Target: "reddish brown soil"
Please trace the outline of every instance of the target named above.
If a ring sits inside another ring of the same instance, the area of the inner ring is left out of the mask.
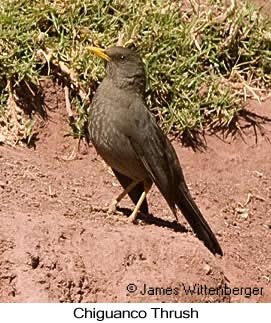
[[[271,17],[271,2],[268,0],[250,0],[248,1],[255,4],[256,2],[257,7],[261,8],[261,13],[267,16]],[[240,0],[239,1],[240,3]]]
[[[270,143],[258,133],[258,144],[252,128],[247,128],[245,136],[246,143],[238,136],[233,142],[229,137],[226,143],[214,136],[207,138],[208,149],[204,153],[195,152],[175,142],[175,147],[180,159],[192,193],[205,216],[215,232],[225,253],[224,258],[214,257],[191,232],[175,232],[169,225],[175,219],[155,187],[149,195],[150,209],[153,217],[165,220],[160,226],[144,218],[135,225],[127,223],[125,214],[108,215],[96,209],[109,203],[121,190],[115,179],[92,147],[82,145],[74,160],[70,160],[77,148],[77,141],[65,135],[70,131],[67,125],[64,104],[63,89],[49,82],[44,88],[46,104],[50,107],[49,120],[40,131],[36,149],[0,147],[0,302],[7,302],[271,302],[271,190]],[[249,298],[242,295],[186,295],[182,287],[195,284],[218,288],[226,284],[230,287],[263,287],[263,295],[253,295]],[[177,288],[177,295],[141,295],[139,291],[144,285],[163,288]],[[250,109],[271,117],[270,101],[260,105],[251,102]],[[130,283],[137,284],[138,290],[130,295],[126,288]],[[126,198],[120,206],[130,209],[132,204]],[[271,125],[267,123],[265,127],[271,131]],[[185,223],[181,214],[180,221]]]

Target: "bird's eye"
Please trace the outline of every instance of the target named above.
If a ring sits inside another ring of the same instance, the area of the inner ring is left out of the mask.
[[[121,60],[124,60],[125,58],[124,54],[123,56],[122,54],[120,57]]]

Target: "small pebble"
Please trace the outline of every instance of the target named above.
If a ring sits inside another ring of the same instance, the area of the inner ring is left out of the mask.
[[[203,269],[206,275],[207,275],[211,274],[212,270],[212,268],[207,264],[206,263],[203,267]]]
[[[1,188],[5,188],[6,184],[6,182],[2,181],[0,181],[0,186]]]

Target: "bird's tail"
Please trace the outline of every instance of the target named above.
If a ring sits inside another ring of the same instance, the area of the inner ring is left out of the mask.
[[[195,203],[192,198],[185,184],[181,183],[179,187],[175,202],[199,239],[203,241],[206,247],[214,254],[218,254],[223,256],[223,252],[214,234],[206,221]]]

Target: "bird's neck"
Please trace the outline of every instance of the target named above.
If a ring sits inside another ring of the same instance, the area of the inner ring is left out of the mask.
[[[118,78],[117,80],[113,80],[115,86],[120,89],[129,91],[133,91],[143,95],[145,92],[145,80],[141,78],[133,77],[127,78]]]
[[[118,76],[109,75],[107,76],[110,81],[114,87],[121,90],[130,91],[134,92],[143,96],[144,96],[145,92],[145,76],[141,74],[136,74],[127,76],[117,75]]]

